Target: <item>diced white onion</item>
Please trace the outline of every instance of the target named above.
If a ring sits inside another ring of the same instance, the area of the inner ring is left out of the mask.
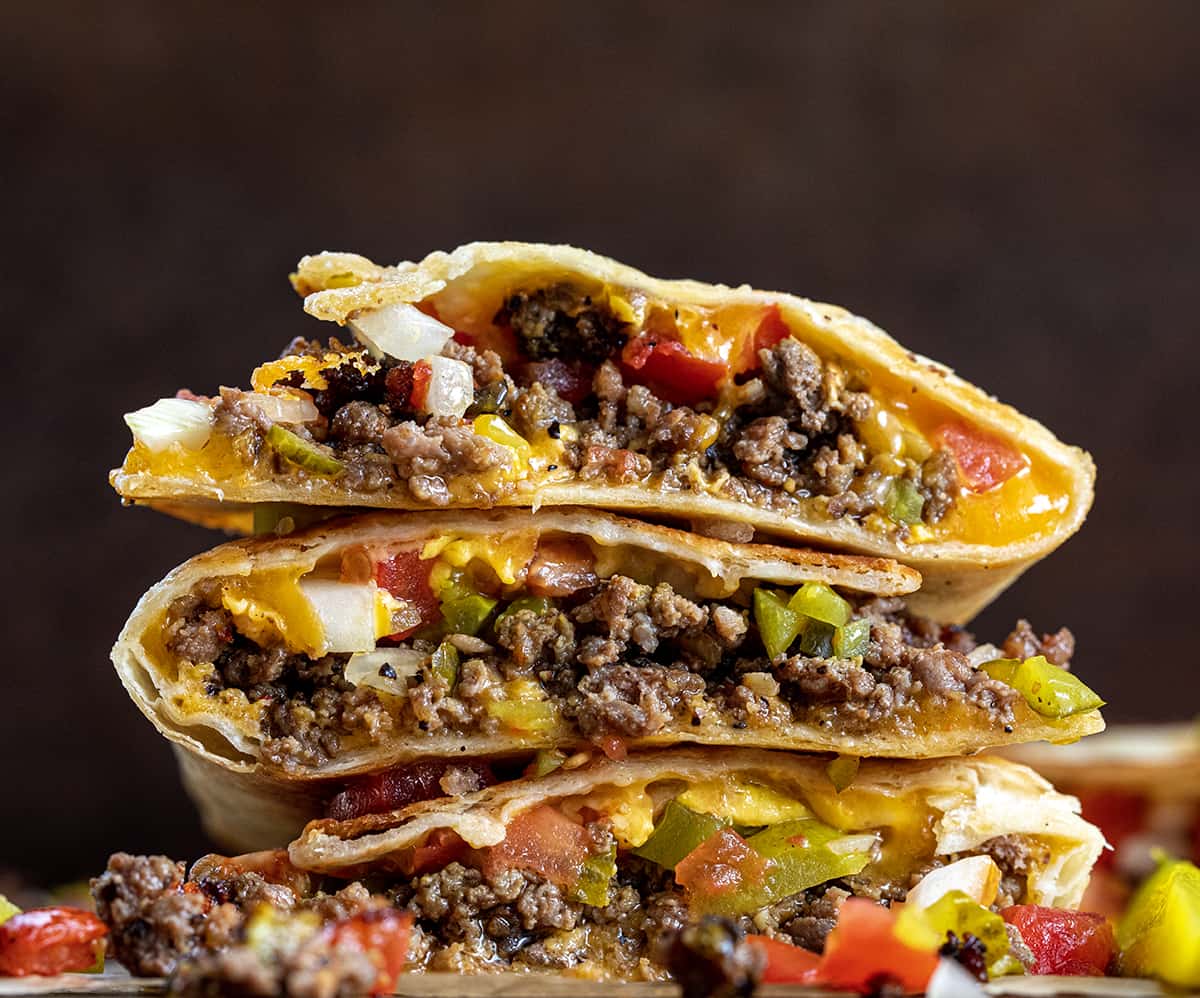
[[[175,442],[192,451],[201,448],[209,439],[213,418],[211,409],[206,403],[188,399],[174,398],[165,398],[137,411],[125,414],[124,418],[136,441],[152,451],[163,451]]]
[[[873,834],[862,834],[837,838],[829,841],[827,847],[832,853],[844,855],[859,853],[865,853],[870,854],[878,842],[878,838]]]
[[[439,353],[453,334],[453,329],[408,303],[396,303],[360,313],[348,323],[357,337],[375,356],[386,355],[400,360],[415,361]]]
[[[925,909],[934,904],[951,891],[958,890],[966,894],[979,904],[989,906],[996,899],[1001,875],[998,866],[990,856],[981,855],[968,857],[932,870],[921,879],[907,894],[906,903],[918,909]]]
[[[257,405],[272,422],[300,424],[316,421],[319,416],[319,411],[310,399],[297,396],[284,396],[250,392],[243,395],[243,400]]]
[[[974,668],[978,668],[984,664],[1001,659],[1005,657],[1001,650],[994,645],[990,644],[982,644],[973,649],[967,656],[969,662]]]
[[[983,998],[987,994],[976,979],[960,964],[956,960],[943,958],[939,960],[937,966],[926,987],[925,998]]]
[[[377,597],[378,589],[372,584],[343,583],[337,580],[302,578],[299,582],[300,588],[311,604],[322,625],[324,633],[326,653],[373,651],[376,644],[379,601]]]
[[[439,356],[429,356],[425,361],[430,364],[431,374],[423,409],[433,416],[461,417],[474,400],[473,374],[469,365],[461,361]]]
[[[372,652],[354,654],[346,665],[344,676],[347,681],[356,686],[367,686],[398,695],[406,691],[408,678],[417,674],[429,655],[411,649],[394,648],[390,649],[378,649]],[[390,666],[395,675],[391,678],[380,674],[380,668]]]

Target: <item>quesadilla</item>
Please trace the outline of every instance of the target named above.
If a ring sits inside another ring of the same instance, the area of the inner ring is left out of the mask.
[[[909,353],[873,324],[835,307],[783,294],[652,278],[600,256],[567,247],[512,243],[477,243],[390,268],[344,252],[305,257],[291,279],[311,316],[348,327],[354,337],[295,341],[283,356],[255,370],[250,391],[224,389],[212,399],[185,392],[127,416],[136,442],[111,482],[124,499],[249,533],[256,504],[402,508],[585,505],[683,521],[727,539],[749,540],[757,534],[900,560],[923,572],[926,584],[913,606],[938,620],[963,623],[1027,568],[1078,529],[1091,503],[1094,472],[1090,457],[933,362]]]
[[[598,747],[609,754],[680,741],[893,757],[945,756],[1033,738],[1068,742],[1102,727],[1099,698],[1062,666],[1070,652],[1069,631],[1023,647],[1031,654],[1018,664],[992,645],[977,646],[967,632],[909,615],[900,597],[919,586],[918,573],[885,560],[725,542],[585,510],[372,514],[324,524],[291,535],[229,542],[178,567],[142,598],[113,649],[113,663],[135,702],[166,736],[188,751],[231,771],[287,782],[351,777],[423,757],[512,755],[577,746]],[[1042,678],[1036,695],[1027,677]]]
[[[413,919],[407,969],[441,971],[550,970],[591,978],[650,979],[666,977],[666,950],[684,927],[709,916],[763,944],[821,951],[843,915],[907,901],[901,921],[921,915],[930,955],[953,929],[969,923],[978,936],[973,955],[995,973],[1017,968],[1001,916],[1008,905],[1074,906],[1104,840],[1078,816],[1078,804],[1023,767],[1001,760],[865,761],[850,783],[837,791],[819,758],[743,749],[692,749],[647,752],[619,762],[600,758],[576,767],[569,761],[546,775],[498,784],[457,799],[431,800],[391,812],[312,822],[285,854],[202,858],[184,882],[183,867],[160,857],[115,856],[92,887],[118,957],[136,974],[169,974],[188,958],[182,977],[231,984],[263,958],[264,943],[295,927],[280,912],[301,920],[310,939],[324,920],[346,920],[383,907]],[[231,945],[241,953],[223,958],[218,951]]]

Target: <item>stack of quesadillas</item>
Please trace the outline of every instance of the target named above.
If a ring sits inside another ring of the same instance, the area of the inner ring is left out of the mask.
[[[924,987],[940,947],[978,976],[1022,970],[1037,958],[1001,917],[1011,905],[1075,908],[1104,841],[1069,799],[1022,765],[973,754],[999,744],[1072,741],[1102,728],[1099,698],[1070,670],[1070,632],[1039,634],[1023,621],[993,644],[979,642],[961,625],[1084,521],[1094,474],[1087,455],[844,310],[782,294],[651,278],[602,257],[565,247],[480,243],[388,268],[347,253],[305,257],[292,278],[309,314],[328,323],[254,371],[248,389],[164,399],[127,417],[135,444],[111,482],[125,500],[256,536],[224,544],[178,567],[140,601],[112,653],[130,697],[175,747],[185,782],[213,839],[244,857],[206,857],[188,873],[159,857],[116,856],[94,889],[116,953],[135,973],[176,973],[182,987],[246,986],[249,965],[284,990],[303,994],[300,966],[334,968],[338,959],[309,945],[320,925],[402,911],[409,970],[546,970],[620,979],[698,977],[739,987],[760,977],[855,987]]]

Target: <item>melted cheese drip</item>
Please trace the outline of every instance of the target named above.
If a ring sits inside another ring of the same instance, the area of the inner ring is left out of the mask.
[[[459,537],[455,535],[444,535],[426,542],[421,553],[422,560],[440,558],[440,564],[436,566],[430,579],[435,593],[446,580],[441,576],[450,574],[443,566],[464,569],[474,560],[489,566],[503,585],[513,585],[524,578],[537,546],[537,534],[530,530],[493,535]]]

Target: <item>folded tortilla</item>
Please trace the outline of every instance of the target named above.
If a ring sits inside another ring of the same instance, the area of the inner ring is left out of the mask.
[[[452,862],[482,870],[489,879],[509,868],[531,871],[555,884],[568,897],[596,890],[595,880],[615,876],[624,889],[637,891],[637,908],[686,904],[686,918],[712,913],[749,917],[759,928],[769,923],[768,909],[798,888],[808,893],[773,911],[785,931],[801,932],[801,945],[813,945],[811,916],[825,891],[901,901],[928,871],[974,856],[991,856],[997,871],[973,881],[963,868],[943,873],[942,889],[979,890],[982,903],[1076,907],[1104,842],[1098,830],[1078,816],[1079,805],[1024,766],[989,758],[916,761],[864,760],[849,786],[837,792],[820,758],[754,750],[673,749],[561,768],[541,778],[509,781],[461,798],[418,803],[401,810],[340,821],[315,820],[289,848],[290,861],[302,870],[342,877],[424,875],[437,887],[438,871]],[[410,907],[435,948],[447,941],[435,909],[425,911],[420,898]],[[724,875],[725,892],[707,893],[703,863],[727,863],[743,880]],[[594,844],[569,820],[599,830]],[[607,854],[607,862],[584,858],[588,852]],[[462,938],[463,924],[457,919],[450,934]],[[715,833],[722,839],[690,852]],[[759,855],[778,865],[761,868]]]
[[[900,597],[919,587],[918,573],[890,561],[715,540],[593,511],[563,510],[368,515],[325,523],[294,534],[229,542],[181,565],[143,597],[113,648],[113,662],[129,694],[160,731],[187,753],[250,781],[249,798],[266,786],[342,780],[425,757],[520,756],[542,749],[589,747],[609,752],[686,742],[895,757],[947,756],[1034,738],[1068,742],[1104,727],[1096,709],[1054,719],[1035,712],[1016,690],[978,670],[964,633],[906,615]],[[769,656],[762,626],[786,643]],[[1000,654],[980,645],[984,659]]]
[[[248,533],[256,503],[399,508],[584,505],[706,524],[740,540],[759,535],[900,560],[922,571],[926,582],[913,607],[937,620],[963,622],[1078,529],[1091,503],[1094,472],[1090,457],[936,363],[908,352],[873,324],[841,309],[785,294],[652,278],[606,258],[568,247],[513,243],[478,243],[388,268],[352,254],[326,253],[302,259],[292,280],[311,316],[350,327],[370,347],[308,344],[254,372],[252,393],[223,390],[223,398],[175,400],[168,421],[144,430],[111,482],[124,499]],[[341,411],[356,399],[370,404]]]

